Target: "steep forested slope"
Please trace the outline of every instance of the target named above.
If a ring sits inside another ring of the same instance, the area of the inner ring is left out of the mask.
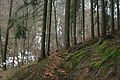
[[[62,50],[58,50],[54,52],[47,58],[43,60],[41,60],[38,64],[37,61],[28,65],[18,68],[14,69],[12,73],[12,71],[9,71],[8,75],[6,79],[9,80],[119,80],[120,78],[120,39],[120,32],[118,32],[113,35],[113,39],[107,38],[101,41],[102,40],[92,40],[82,44],[79,44],[71,48],[67,51]],[[1,76],[0,79],[3,80],[1,79],[5,76]]]

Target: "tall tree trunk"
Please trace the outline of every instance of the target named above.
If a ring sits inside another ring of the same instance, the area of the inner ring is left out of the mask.
[[[0,52],[1,56],[1,60],[3,60],[3,50],[2,39],[1,40],[2,35],[1,32],[2,34],[1,26],[2,24],[1,23],[2,19],[0,17],[0,46],[1,54]],[[0,13],[2,10],[2,1],[0,0]]]
[[[49,51],[50,53],[50,45],[51,33],[51,26],[52,14],[52,0],[50,0],[49,5],[49,16],[47,17],[49,17],[48,21],[49,19],[48,26],[48,39],[47,52],[46,52],[48,56],[50,55]]]
[[[93,9],[93,0],[91,0],[91,38],[94,39],[94,22],[93,11],[94,7]]]
[[[46,20],[47,16],[47,6],[48,0],[44,0],[44,4],[43,17],[43,22],[42,31],[41,44],[41,55],[39,59],[39,61],[41,57],[44,58],[46,57],[45,52],[45,43],[46,31],[46,22],[47,18]]]
[[[56,10],[55,1],[53,1],[54,13],[55,25],[55,32],[56,36],[55,34],[56,41],[56,45],[59,50],[59,47],[57,35],[58,34],[57,31],[57,22],[58,24],[57,17]]]
[[[14,67],[15,63],[16,51],[16,40],[14,40],[14,44],[13,51],[14,49],[13,58],[12,66]]]
[[[66,0],[65,15],[65,30],[64,34],[65,32],[64,36],[64,40],[66,41],[64,41],[65,45],[65,49],[68,49],[70,46],[69,31],[69,27],[70,17],[70,0]]]
[[[85,2],[86,1],[82,0],[82,22],[83,34],[83,41],[85,41]]]
[[[104,0],[101,0],[101,35],[103,38],[106,34],[106,30],[105,19],[105,7]]]
[[[22,65],[24,65],[25,59],[24,61],[26,49],[25,48],[26,42],[25,44],[26,40],[27,39],[23,39],[23,49],[22,60]]]
[[[115,1],[111,0],[111,30],[113,33],[114,29],[114,2]]]
[[[19,56],[18,52],[18,48],[17,39],[15,39],[15,45],[16,49],[15,52],[16,50],[16,55],[17,59],[18,67],[20,67],[19,57],[17,56]]]
[[[74,15],[71,9],[70,12],[70,24],[69,28],[70,32],[69,30],[70,38],[70,45],[73,45],[73,26],[74,28],[73,23],[73,15]],[[72,6],[71,6],[72,8],[74,7]]]
[[[22,65],[24,65],[25,59],[24,61],[25,56],[26,48],[26,31],[23,31],[25,35],[25,37],[24,37],[21,39],[23,43],[21,52],[22,54]],[[23,27],[27,27],[26,24],[26,19],[24,17],[22,25]],[[25,10],[23,10],[23,14],[25,17]]]
[[[14,53],[13,51],[13,56],[12,67],[14,67],[15,62],[16,50],[16,39],[14,39],[14,41],[13,45],[14,43],[13,47]],[[15,27],[14,29],[14,34],[15,32]]]
[[[29,52],[29,45],[30,47],[29,43],[30,33],[28,30],[27,34],[27,40],[25,41],[27,41],[26,45],[27,55],[27,60],[26,60],[28,64]],[[26,6],[26,14],[27,12],[26,21],[26,28],[28,29],[28,6]]]
[[[74,13],[73,18],[74,16],[73,20],[74,18],[73,24],[74,22],[73,31],[73,45],[76,45],[76,6],[77,8],[76,4],[76,0],[74,0]]]
[[[99,19],[99,0],[97,0],[97,36],[100,37],[100,32]]]
[[[2,38],[1,32],[2,34],[1,29],[1,21],[0,24],[0,47],[1,53],[0,51],[1,56],[1,60],[3,60],[3,48],[2,41],[1,36]]]
[[[119,0],[117,0],[117,28],[120,29],[120,16],[119,15],[120,13],[119,10],[120,12],[119,7]]]
[[[3,61],[3,70],[7,70],[6,65],[6,57],[8,44],[9,35],[9,31],[12,25],[11,24],[12,11],[13,4],[13,0],[11,0],[10,3],[10,8],[9,17],[7,30],[6,35],[5,44],[4,48]]]

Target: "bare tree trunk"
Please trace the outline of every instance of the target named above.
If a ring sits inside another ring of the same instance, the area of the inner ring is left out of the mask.
[[[105,5],[104,0],[101,0],[101,10],[102,8],[101,13],[101,35],[103,38],[106,34],[106,30],[105,19]]]
[[[66,50],[67,49],[71,46],[70,45],[69,32],[69,27],[70,15],[70,0],[66,0],[66,6],[65,10],[66,8],[65,15],[65,30],[64,34],[65,32],[64,37],[64,41],[65,39],[64,44],[66,45],[64,45]]]
[[[76,4],[77,0],[74,0],[74,16],[73,14],[74,18],[73,17],[74,21],[72,22],[74,22],[73,33],[73,45],[76,45],[76,13],[77,7],[76,9],[77,5],[76,7],[77,3]]]
[[[57,33],[58,35],[57,30],[57,22],[58,24],[57,17],[56,10],[55,1],[53,1],[54,13],[55,25],[55,32],[56,36],[55,34],[56,42],[57,49],[59,49],[58,39],[57,36],[58,36]]]
[[[93,10],[93,0],[91,0],[91,38],[94,39],[94,23]]]
[[[16,40],[14,40],[14,44],[13,51],[14,49],[13,58],[12,66],[14,67],[15,62],[16,50],[16,44],[15,46],[16,41],[15,43]]]
[[[113,32],[115,30],[114,27],[114,2],[115,1],[111,0],[111,31]]]
[[[49,14],[48,18],[49,16],[48,29],[48,39],[47,52],[46,52],[49,57],[50,53],[50,45],[51,33],[51,26],[52,14],[52,0],[50,0],[49,5]]]
[[[27,54],[27,60],[26,60],[28,64],[29,51],[29,45],[30,47],[29,42],[30,34],[28,30],[27,35],[27,44],[26,42],[27,46],[26,44]],[[27,15],[26,20],[26,28],[28,28],[28,6],[26,6],[26,11]]]
[[[83,30],[82,28],[83,32],[83,41],[85,41],[85,8],[84,10],[85,6],[85,3],[84,2],[86,1],[82,0],[82,26]]]
[[[16,49],[15,50],[17,59],[18,67],[20,67],[19,57],[17,56],[19,56],[18,53],[18,48],[17,39],[15,39],[15,45]]]
[[[100,32],[99,19],[99,0],[97,0],[97,36],[100,37]]]
[[[45,52],[45,42],[46,30],[46,24],[47,12],[47,6],[48,0],[44,0],[44,4],[43,17],[43,22],[42,31],[42,35],[41,39],[42,37],[41,42],[41,56],[39,57],[39,61],[41,57],[44,58],[46,57]]]
[[[2,38],[1,33],[2,33],[1,30],[1,22],[0,25],[0,46],[1,54],[0,52],[1,56],[1,57],[3,61],[3,48],[2,41],[1,36]]]
[[[12,26],[11,23],[12,10],[13,4],[13,0],[11,0],[10,3],[10,8],[9,17],[7,30],[6,35],[5,44],[4,48],[3,61],[3,70],[7,70],[6,65],[6,57],[8,44],[9,35],[9,31]]]
[[[1,56],[1,60],[3,60],[3,48],[2,41],[1,36],[2,38],[1,32],[2,34],[1,29],[1,21],[2,21],[0,17],[0,46],[1,54],[0,52]],[[0,13],[2,10],[2,1],[0,0]]]
[[[22,59],[22,65],[24,65],[24,63],[25,59],[24,61],[25,56],[25,52],[26,52],[25,48],[26,42],[25,44],[26,40],[24,38],[23,40],[23,48]]]
[[[120,13],[119,10],[120,12],[119,7],[119,0],[117,0],[117,28],[120,29],[120,16],[119,15]]]

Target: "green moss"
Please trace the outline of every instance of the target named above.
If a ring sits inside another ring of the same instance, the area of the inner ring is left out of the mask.
[[[97,49],[95,49],[97,53],[97,57],[93,57],[89,60],[94,60],[94,64],[93,62],[90,66],[90,68],[94,68],[92,67],[96,68],[100,68],[104,66],[106,62],[110,63],[110,60],[112,60],[116,58],[119,58],[120,56],[120,46],[115,45],[112,43],[107,42],[109,41],[105,41],[105,43],[104,41],[102,45],[97,45],[99,46],[95,48]],[[113,46],[108,46],[108,45],[112,45]],[[110,67],[112,64],[109,64]]]
[[[95,50],[96,50],[97,53],[104,51],[104,48],[105,50],[107,43],[108,45],[108,41],[104,41],[103,44],[97,46]]]
[[[78,53],[69,53],[65,55],[68,57],[72,57],[76,55]]]
[[[84,49],[82,49],[79,53],[75,52],[76,53],[71,53],[67,54],[68,58],[66,61],[65,65],[64,63],[64,68],[67,69],[73,69],[74,68],[80,63],[81,59],[82,59],[86,56],[88,52]]]
[[[75,66],[79,63],[81,62],[79,61],[87,55],[87,51],[83,50],[85,51],[82,51],[78,54],[76,55],[74,61],[73,62],[73,66]]]

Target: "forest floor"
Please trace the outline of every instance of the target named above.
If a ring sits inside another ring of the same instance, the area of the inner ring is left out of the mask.
[[[79,44],[70,48],[70,49],[66,51],[62,50],[58,50],[54,52],[47,58],[43,60],[41,60],[38,64],[37,61],[29,64],[30,65],[25,65],[19,68],[12,69],[5,72],[1,72],[0,75],[0,80],[120,80],[120,32],[117,32],[114,34],[111,35],[115,38],[111,39],[107,39],[100,42],[100,40],[90,40],[82,44]]]

